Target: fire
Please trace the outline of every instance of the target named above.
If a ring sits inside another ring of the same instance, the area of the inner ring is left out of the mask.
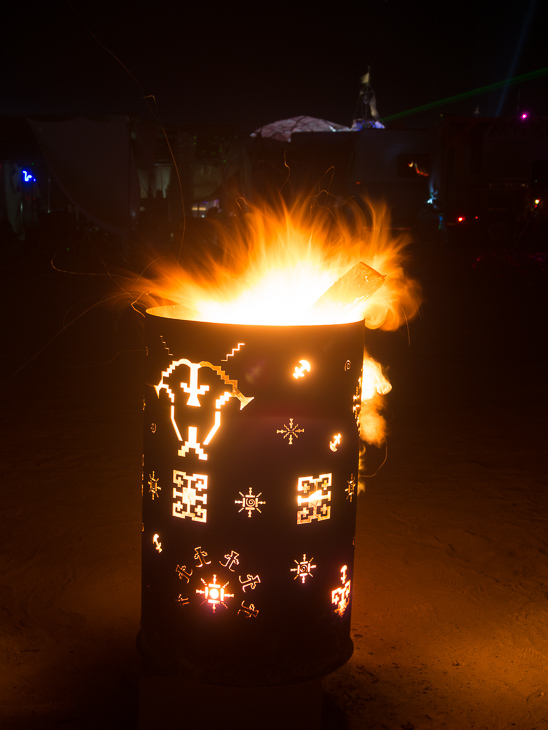
[[[151,279],[139,278],[140,300],[148,305],[176,304],[168,316],[207,322],[258,325],[317,325],[338,324],[363,320],[366,327],[394,330],[417,314],[420,303],[420,289],[418,283],[407,277],[403,268],[406,242],[403,238],[391,239],[387,208],[363,210],[356,205],[345,210],[322,207],[309,202],[306,206],[248,207],[242,216],[216,228],[217,240],[216,253],[204,253],[199,260],[184,260],[179,264],[166,265],[160,258],[151,267]],[[361,436],[366,442],[378,445],[384,441],[386,426],[382,416],[383,396],[392,389],[380,366],[365,353],[362,383],[362,405],[359,420]],[[360,263],[372,268],[379,281],[370,295],[363,297],[350,295],[343,307],[323,296],[333,285]],[[294,378],[301,377],[311,366],[302,360],[295,369]]]
[[[373,399],[377,394],[384,395],[391,391],[392,386],[383,373],[382,368],[379,363],[370,358],[366,358],[363,365],[362,384],[362,402],[367,402]]]
[[[338,209],[334,211],[321,206],[301,205],[289,209],[285,206],[275,209],[262,207],[248,208],[246,214],[217,229],[218,243],[216,255],[205,254],[199,262],[193,261],[183,265],[164,265],[161,259],[152,266],[153,277],[150,281],[139,280],[154,304],[176,303],[179,307],[176,317],[222,323],[260,325],[306,325],[335,324],[363,320],[369,328],[397,329],[402,322],[413,317],[421,303],[417,283],[405,276],[403,269],[405,241],[389,239],[387,209],[364,213],[356,206],[350,209],[351,220]],[[345,307],[315,307],[316,302],[339,279],[360,262],[366,263],[385,277],[383,285],[365,301],[358,301]]]
[[[383,396],[390,392],[393,388],[383,372],[381,365],[371,358],[364,352],[362,383],[361,407],[359,420],[360,436],[365,442],[379,446],[384,441],[386,432],[386,423],[381,414],[384,406]]]

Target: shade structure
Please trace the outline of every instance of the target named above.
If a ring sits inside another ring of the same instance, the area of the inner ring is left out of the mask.
[[[149,672],[174,674],[195,681],[220,685],[269,686],[308,681],[332,671],[351,657],[350,624],[359,446],[358,428],[364,331],[363,322],[321,326],[258,326],[199,322],[182,319],[178,307],[157,307],[146,311],[146,359],[144,417],[142,588],[142,613],[139,646]]]

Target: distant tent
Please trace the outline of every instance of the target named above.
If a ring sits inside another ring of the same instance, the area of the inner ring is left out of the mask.
[[[129,117],[115,116],[91,118],[83,117],[58,119],[40,118],[27,120],[58,184],[72,204],[78,209],[94,224],[115,235],[127,235],[137,223],[140,200],[138,168],[149,169],[153,166],[156,130],[153,124]]]
[[[271,123],[260,128],[251,134],[252,137],[272,138],[284,142],[291,141],[291,135],[295,132],[328,132],[351,131],[349,127],[331,122],[321,119],[308,116],[297,116],[292,118],[282,120]]]

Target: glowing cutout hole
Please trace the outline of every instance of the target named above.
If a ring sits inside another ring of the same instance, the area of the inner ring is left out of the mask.
[[[292,374],[295,379],[299,379],[305,376],[305,372],[308,373],[311,371],[311,366],[308,360],[304,359],[299,360],[299,365],[295,366],[293,374]]]

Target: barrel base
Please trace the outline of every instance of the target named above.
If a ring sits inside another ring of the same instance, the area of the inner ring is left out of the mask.
[[[139,730],[180,730],[198,727],[202,730],[220,730],[220,728],[237,726],[239,730],[278,730],[282,728],[286,730],[321,730],[322,691],[320,679],[297,684],[272,687],[226,687],[192,682],[176,676],[144,676],[140,678],[139,701]]]

